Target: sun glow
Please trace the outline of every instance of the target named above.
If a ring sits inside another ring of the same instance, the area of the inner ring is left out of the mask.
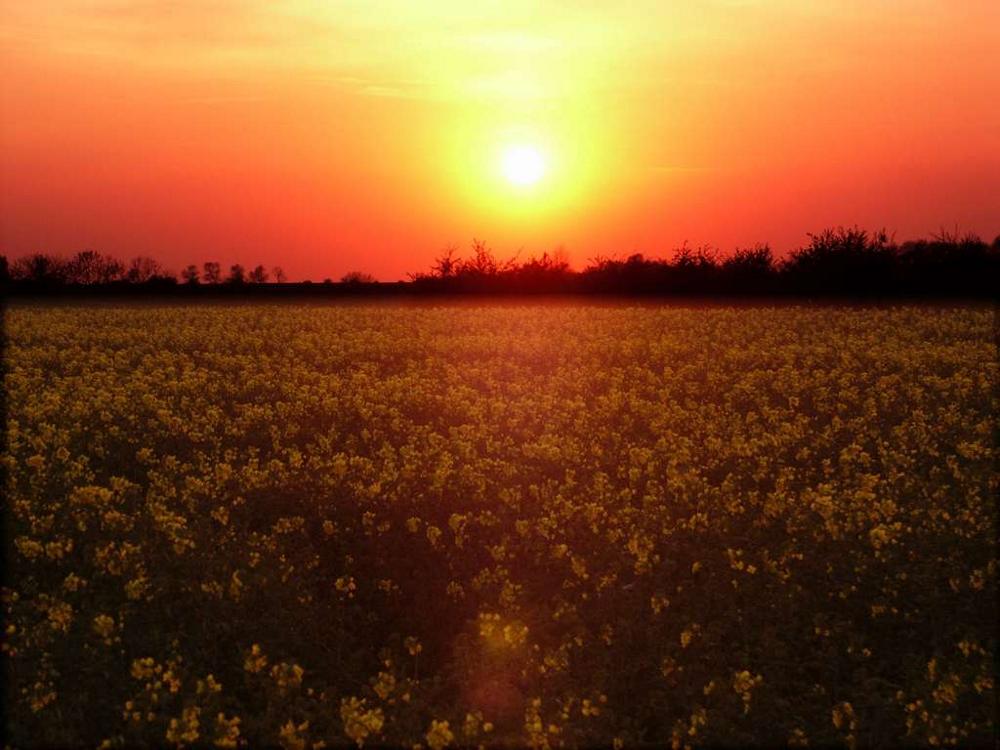
[[[503,150],[501,160],[502,171],[507,180],[514,185],[523,186],[533,185],[543,178],[547,170],[546,160],[538,148],[530,145],[512,145]]]
[[[479,233],[498,238],[494,243],[518,246],[529,242],[548,243],[552,226],[561,227],[576,212],[588,210],[598,193],[595,189],[599,176],[608,181],[608,154],[617,151],[604,128],[606,121],[596,124],[590,120],[590,108],[576,109],[567,107],[557,117],[527,112],[518,122],[498,123],[495,112],[489,108],[435,133],[436,142],[428,142],[425,152],[441,154],[440,162],[432,168],[442,177],[440,193],[468,213],[466,233]]]

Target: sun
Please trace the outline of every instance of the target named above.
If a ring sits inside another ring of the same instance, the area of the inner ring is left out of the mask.
[[[546,173],[546,161],[541,151],[533,145],[510,145],[503,150],[501,158],[501,166],[503,174],[510,183],[517,186],[526,186],[536,184]]]

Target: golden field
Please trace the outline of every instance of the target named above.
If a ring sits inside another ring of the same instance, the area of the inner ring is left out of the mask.
[[[998,371],[993,310],[967,307],[692,307],[527,305],[470,305],[9,307],[5,314],[6,443],[4,641],[6,736],[11,745],[279,746],[296,750],[340,745],[593,747],[642,745],[989,745],[994,737],[997,570],[996,533]]]

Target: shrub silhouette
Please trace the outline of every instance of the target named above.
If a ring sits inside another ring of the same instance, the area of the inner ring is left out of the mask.
[[[998,261],[1000,257],[1000,237],[990,247],[975,234],[960,235],[956,232],[943,231],[929,239],[906,242],[900,246],[899,269],[900,282],[915,293],[925,293],[940,291],[950,294],[959,294],[963,292],[995,293],[1000,282],[997,277]]]
[[[572,280],[572,272],[564,251],[558,250],[551,254],[547,252],[538,257],[533,257],[518,266],[511,275],[514,287],[528,293],[538,293],[568,291]]]
[[[351,271],[342,276],[339,283],[357,286],[357,285],[372,284],[377,283],[377,279],[370,274],[359,271]]]
[[[596,258],[583,270],[584,286],[589,291],[605,290],[613,293],[648,293],[660,288],[665,288],[666,282],[667,265],[666,261],[647,259],[642,253],[635,253],[624,259],[611,259],[603,257]]]
[[[728,292],[734,293],[742,291],[758,293],[776,292],[775,278],[776,268],[773,254],[769,245],[763,244],[748,248],[737,249],[733,254],[722,261],[721,268],[724,289]]]
[[[549,293],[574,291],[573,283],[577,275],[571,270],[564,251],[560,249],[553,252],[531,257],[523,262],[518,262],[517,258],[501,259],[482,240],[473,240],[470,257],[464,258],[458,256],[456,247],[450,246],[435,261],[429,273],[410,274],[411,282],[416,289],[428,292],[483,293]]]
[[[896,253],[885,230],[870,233],[857,227],[849,228],[838,227],[815,234],[809,234],[809,244],[794,251],[784,265],[783,273],[796,290],[813,293],[827,292],[871,294],[891,287]]]

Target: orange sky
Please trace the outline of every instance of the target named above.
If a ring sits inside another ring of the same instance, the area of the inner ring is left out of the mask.
[[[482,237],[501,254],[532,254],[563,245],[577,266],[596,255],[665,254],[684,241],[723,248],[769,240],[779,254],[804,240],[805,233],[838,224],[886,227],[902,239],[957,226],[992,239],[1000,229],[1000,3],[995,0],[636,0],[617,3],[372,0],[8,0],[0,8],[0,251],[14,257],[33,250],[67,254],[88,247],[120,256],[151,254],[176,270],[190,262],[282,264],[291,279],[334,277],[356,268],[390,280],[427,267],[440,248]],[[502,149],[509,144],[531,144],[545,156],[548,172],[530,188],[508,184],[498,170]]]

